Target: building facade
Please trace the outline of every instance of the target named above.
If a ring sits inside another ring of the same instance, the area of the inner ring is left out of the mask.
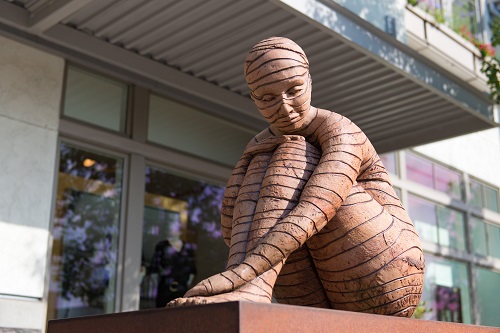
[[[314,105],[339,112],[355,121],[367,134],[381,154],[423,240],[427,261],[424,318],[500,326],[495,310],[495,290],[500,284],[500,232],[499,189],[500,139],[498,111],[489,98],[486,79],[480,72],[480,58],[476,47],[456,33],[453,24],[439,23],[430,8],[407,5],[406,1],[373,2],[369,1],[170,1],[120,0],[92,1],[0,0],[0,215],[0,330],[44,332],[47,319],[116,312],[156,307],[184,292],[187,286],[222,270],[228,251],[220,236],[219,209],[226,180],[246,143],[266,125],[253,106],[241,72],[246,53],[258,40],[275,35],[290,37],[303,47],[311,60]],[[478,38],[488,38],[487,23],[495,8],[495,2],[435,1],[449,23],[467,13],[467,28]]]

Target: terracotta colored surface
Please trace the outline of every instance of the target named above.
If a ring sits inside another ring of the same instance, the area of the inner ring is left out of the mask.
[[[197,333],[206,332],[229,333],[316,332],[314,333],[329,332],[358,333],[364,332],[375,333],[411,333],[415,332],[430,333],[499,333],[500,329],[489,327],[420,320],[341,311],[284,305],[243,302],[230,302],[224,303],[175,308],[138,311],[107,315],[50,321],[48,327],[48,333],[131,333],[142,332],[155,333],[184,332]]]
[[[361,129],[348,119],[337,113],[311,106],[311,97],[313,82],[309,72],[309,62],[303,50],[291,40],[280,37],[271,37],[256,44],[249,52],[244,65],[245,79],[251,91],[251,97],[262,116],[269,122],[269,126],[249,142],[229,179],[223,199],[221,214],[222,232],[226,243],[230,248],[227,270],[203,281],[187,292],[184,297],[174,301],[168,306],[180,306],[241,300],[270,303],[273,295],[279,303],[409,317],[419,303],[423,287],[424,259],[418,236],[410,219],[393,188],[388,175],[375,149]]]

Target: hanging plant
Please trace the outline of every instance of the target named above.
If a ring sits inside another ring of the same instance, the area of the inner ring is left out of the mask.
[[[464,38],[469,41],[479,50],[481,57],[481,67],[480,71],[486,75],[490,93],[490,97],[495,104],[500,104],[500,82],[499,78],[500,68],[500,59],[495,56],[495,47],[500,45],[500,19],[498,17],[492,20],[491,27],[492,32],[491,43],[484,43],[479,41],[468,29],[464,24],[457,32]],[[436,23],[444,23],[444,16],[442,10],[426,6],[422,9],[434,16]],[[418,0],[407,0],[407,3],[412,6],[418,6],[422,2]]]
[[[487,78],[487,83],[490,89],[490,96],[495,104],[500,104],[500,83],[499,79],[500,67],[500,60],[495,55],[495,47],[500,45],[500,18],[495,18],[492,22],[491,28],[492,32],[491,43],[485,43],[481,42],[467,30],[467,27],[463,26],[459,30],[460,35],[471,42],[479,51],[481,55],[481,60],[482,64],[481,68],[481,72],[485,74]]]

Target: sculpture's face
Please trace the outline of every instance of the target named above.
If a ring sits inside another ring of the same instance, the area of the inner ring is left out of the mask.
[[[258,70],[251,72],[247,75],[247,82],[251,90],[251,96],[257,107],[264,118],[272,125],[281,132],[285,134],[296,132],[307,126],[309,121],[307,116],[311,107],[310,103],[311,99],[311,80],[308,68],[302,65],[298,65],[297,60],[284,57],[277,60],[272,60]]]

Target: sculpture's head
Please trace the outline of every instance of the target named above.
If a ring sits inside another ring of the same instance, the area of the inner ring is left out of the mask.
[[[305,127],[310,120],[307,116],[311,107],[311,78],[309,72],[309,64],[305,53],[296,43],[289,39],[281,37],[271,37],[256,44],[250,51],[246,59],[244,71],[247,84],[251,92],[251,97],[262,115],[269,123],[283,133],[294,133]]]

